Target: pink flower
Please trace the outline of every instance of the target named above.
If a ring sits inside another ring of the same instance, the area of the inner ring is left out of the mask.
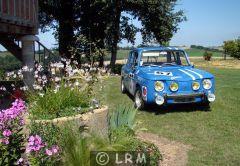
[[[6,145],[10,144],[9,143],[9,140],[5,138],[3,139],[2,140],[1,138],[0,143],[2,143]]]
[[[17,164],[18,165],[19,165],[25,161],[23,160],[25,159],[22,158],[18,159]]]
[[[45,151],[48,156],[52,156],[53,154],[52,150],[48,149],[45,150]]]
[[[56,145],[54,145],[53,147],[52,145],[52,150],[53,154],[54,154],[58,153],[59,149],[60,148]]]
[[[33,136],[30,136],[28,140],[28,143],[26,149],[26,153],[30,153],[32,151],[36,151],[34,152],[38,151],[46,145],[42,142],[42,141],[41,137],[37,135]]]
[[[13,133],[9,130],[7,129],[3,131],[3,136],[8,137]]]

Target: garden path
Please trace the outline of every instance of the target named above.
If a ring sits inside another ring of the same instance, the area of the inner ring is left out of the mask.
[[[190,145],[186,145],[179,142],[173,141],[171,141],[165,138],[159,136],[155,134],[144,132],[139,132],[138,134],[137,132],[137,137],[142,140],[148,142],[155,144],[159,149],[163,157],[163,160],[159,162],[159,165],[164,166],[183,166],[187,165],[188,157],[187,153],[191,148],[191,146]]]

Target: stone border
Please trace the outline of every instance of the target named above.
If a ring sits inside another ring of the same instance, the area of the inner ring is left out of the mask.
[[[92,111],[81,114],[77,114],[79,115],[65,117],[57,118],[50,120],[32,120],[32,122],[33,122],[44,125],[45,124],[53,124],[59,126],[64,126],[68,123],[74,123],[78,126],[76,127],[85,127],[91,132],[93,132],[100,135],[101,136],[107,136],[108,132],[108,108],[107,106],[103,106],[102,108],[92,110]],[[31,120],[28,121],[31,122]]]

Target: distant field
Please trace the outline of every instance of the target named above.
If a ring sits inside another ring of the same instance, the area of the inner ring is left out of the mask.
[[[186,51],[189,56],[192,57],[202,57],[205,51],[206,50],[200,49],[190,48],[192,49],[187,49]],[[118,60],[122,59],[126,59],[128,57],[129,51],[130,50],[118,50],[117,54],[117,58]],[[209,52],[213,53],[213,57],[221,57],[224,55],[220,52],[216,52],[210,51]],[[106,57],[105,60],[109,60],[110,59],[110,55]]]
[[[191,49],[186,50],[187,54],[190,56],[198,57],[202,57],[205,51],[206,50],[200,49],[191,48]],[[213,57],[222,57],[223,55],[223,53],[219,52],[208,51],[211,52],[213,55]]]
[[[0,57],[5,57],[10,55],[11,57],[12,55],[12,54],[8,52],[0,52]]]

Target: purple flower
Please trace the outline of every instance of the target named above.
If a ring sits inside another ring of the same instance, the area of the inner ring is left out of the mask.
[[[7,129],[3,131],[3,136],[8,137],[13,133],[9,130]]]
[[[26,149],[26,153],[29,153],[33,151],[35,152],[38,151],[45,146],[43,142],[42,141],[41,137],[37,135],[33,136],[30,136],[28,140],[28,143]]]

